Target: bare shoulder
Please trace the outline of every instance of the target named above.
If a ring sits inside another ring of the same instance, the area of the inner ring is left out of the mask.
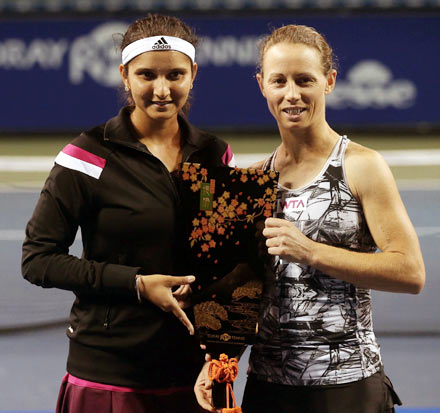
[[[376,161],[382,157],[378,152],[370,148],[364,146],[352,141],[350,141],[346,151],[346,161],[367,163]]]
[[[366,147],[357,143],[350,141],[346,151],[345,161],[346,167],[350,169],[352,173],[364,174],[366,171],[370,171],[372,174],[378,168],[384,168],[389,169],[382,155],[378,152],[372,149]]]
[[[390,169],[383,157],[379,152],[354,142],[350,141],[346,151],[345,162],[345,169],[348,182],[351,190],[358,199],[362,198],[362,195],[369,191],[373,191],[383,185],[394,184],[394,179]]]
[[[257,169],[262,169],[265,162],[264,158],[263,160],[255,162],[256,163],[251,164],[248,168]]]

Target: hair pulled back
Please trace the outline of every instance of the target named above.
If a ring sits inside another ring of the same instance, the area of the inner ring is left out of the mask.
[[[148,13],[146,17],[137,20],[130,24],[126,32],[122,37],[120,48],[121,51],[130,44],[138,40],[150,37],[163,35],[168,36],[177,37],[190,43],[196,48],[199,41],[192,28],[178,18],[173,16],[164,15],[156,13]],[[125,91],[124,96],[129,105],[133,105],[134,103],[130,93]],[[182,110],[185,115],[189,112],[190,104],[188,100],[182,109]],[[130,62],[124,65],[124,75],[128,76],[128,67],[130,63]]]
[[[279,43],[286,43],[303,44],[316,49],[320,53],[323,71],[326,76],[331,72],[331,70],[336,69],[336,58],[333,53],[332,49],[322,34],[318,32],[312,27],[301,25],[287,25],[274,30],[274,31],[262,40],[259,47],[260,55],[260,59],[258,69],[260,73],[262,73],[264,57],[268,49],[272,46]]]
[[[121,51],[130,44],[136,41],[144,38],[162,35],[177,37],[190,43],[195,47],[198,45],[198,39],[194,32],[190,27],[177,17],[158,14],[149,13],[145,18],[139,19],[132,23],[128,28],[122,39],[120,47]]]

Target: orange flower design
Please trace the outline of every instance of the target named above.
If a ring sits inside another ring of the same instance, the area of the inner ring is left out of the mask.
[[[226,187],[224,183],[212,190],[212,210],[200,210],[192,220],[192,229],[189,236],[190,246],[197,249],[197,257],[211,258],[210,250],[223,245],[222,240],[234,240],[234,245],[240,245],[232,236],[236,230],[235,225],[246,230],[249,223],[272,216],[274,205],[276,200],[277,184],[275,180],[277,176],[276,172],[251,169],[229,168],[232,182],[250,185],[262,187],[258,196],[249,195],[249,192],[243,191],[237,192],[221,190]],[[209,169],[201,167],[197,164],[184,164],[182,168],[182,180],[187,182],[188,188],[195,193],[200,191],[202,183],[210,183],[215,186],[214,181],[209,179]],[[217,259],[213,256],[213,264],[218,263]]]
[[[264,212],[264,216],[267,218],[271,217],[272,216],[272,212],[271,210],[267,210],[267,208]]]

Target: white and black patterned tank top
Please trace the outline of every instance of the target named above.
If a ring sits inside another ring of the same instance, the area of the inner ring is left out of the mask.
[[[365,378],[377,372],[381,365],[380,351],[372,327],[370,290],[357,288],[352,284],[329,276],[312,267],[275,258],[272,276],[267,277],[260,316],[258,337],[250,355],[250,371],[258,376],[260,380],[289,385],[323,385],[347,383]],[[277,217],[287,219],[296,225],[302,232],[315,241],[356,251],[373,253],[377,248],[370,234],[361,206],[348,187],[344,169],[345,151],[349,141],[345,136],[339,139],[325,165],[313,182],[299,189],[291,190],[279,185],[277,200]],[[276,150],[265,164],[265,169],[274,169]]]

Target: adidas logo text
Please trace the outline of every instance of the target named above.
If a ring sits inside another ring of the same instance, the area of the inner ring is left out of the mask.
[[[152,47],[153,50],[167,50],[171,49],[171,46],[169,45],[164,37],[161,37]]]

